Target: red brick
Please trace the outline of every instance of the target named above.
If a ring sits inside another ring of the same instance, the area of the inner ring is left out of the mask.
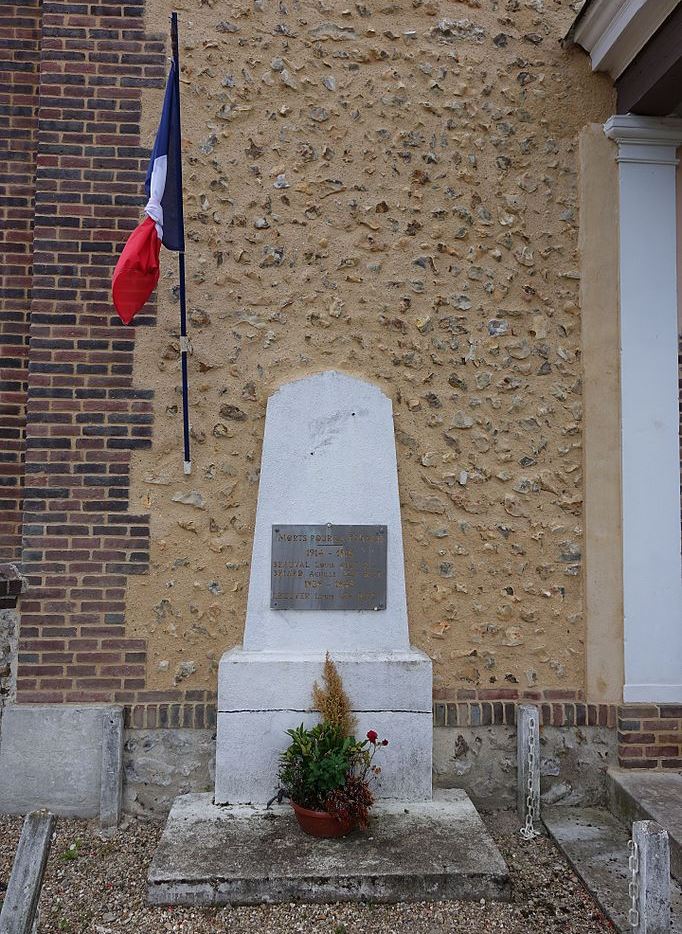
[[[483,689],[479,690],[477,695],[479,700],[514,700],[518,698],[518,690],[509,688],[498,688],[496,689]]]
[[[101,690],[72,690],[64,693],[64,703],[109,703],[111,698],[111,693],[109,689]]]
[[[665,745],[671,744],[676,745],[682,745],[682,734],[673,732],[674,733],[656,733],[656,741],[658,744]]]
[[[17,700],[21,703],[32,703],[41,704],[64,703],[64,693],[60,691],[52,691],[30,690],[18,692],[17,695]]]
[[[667,757],[674,757],[678,755],[680,751],[679,745],[675,744],[676,745],[650,745],[645,747],[645,755],[649,757],[656,757],[660,758]]]
[[[680,730],[681,726],[679,722],[673,719],[654,719],[650,720],[645,720],[641,721],[641,729],[644,731],[659,731],[664,730],[669,731]]]
[[[660,718],[678,718],[682,719],[682,705],[662,704],[664,705],[660,705]]]
[[[77,652],[73,659],[79,664],[118,664],[121,660],[121,654],[98,651],[92,652]]]
[[[478,697],[477,692],[471,689],[458,689],[456,693],[458,700],[474,700]]]
[[[72,686],[72,682],[70,678],[41,678],[41,690],[48,690],[56,689],[60,690],[69,690]]]
[[[659,709],[658,705],[620,705],[618,708],[618,716],[627,719],[655,718],[659,716]]]
[[[619,743],[625,743],[631,745],[640,745],[649,744],[655,742],[655,735],[652,733],[643,733],[639,732],[625,733],[619,731],[618,736]]]
[[[642,758],[644,754],[644,747],[640,746],[631,746],[619,745],[618,750],[618,754],[619,758],[627,758],[631,759],[638,758]]]

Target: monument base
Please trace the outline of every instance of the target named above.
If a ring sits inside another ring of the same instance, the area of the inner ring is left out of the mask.
[[[311,726],[320,719],[312,707],[312,688],[314,681],[321,680],[324,652],[305,654],[281,652],[249,651],[238,648],[224,653],[219,667],[215,804],[265,803],[275,794],[277,787],[278,757],[290,743],[285,731],[301,724]],[[410,647],[406,651],[384,652],[333,653],[333,657],[352,703],[357,721],[356,736],[363,737],[370,728],[390,743],[376,758],[382,772],[375,793],[378,798],[406,801],[430,800],[432,792],[432,674],[430,657]]]
[[[208,794],[190,794],[177,797],[148,873],[148,899],[150,904],[208,906],[289,903],[383,902],[510,899],[511,889],[507,866],[467,795],[462,790],[437,790],[432,801],[417,803],[382,802],[374,808],[369,831],[334,840],[313,838],[302,833],[289,806],[259,807],[216,807]]]

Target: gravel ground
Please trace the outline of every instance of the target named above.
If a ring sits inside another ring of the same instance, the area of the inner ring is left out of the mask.
[[[536,934],[549,931],[564,934],[593,934],[614,930],[548,838],[525,842],[518,837],[518,825],[512,812],[501,812],[484,818],[510,868],[514,893],[510,904],[457,902],[415,903],[390,906],[368,905],[290,905],[215,909],[153,908],[146,906],[146,871],[163,828],[158,824],[132,821],[109,840],[101,838],[95,825],[87,821],[59,819],[42,891],[40,934],[117,934],[124,931],[139,934],[216,934],[228,931],[232,934],[356,934],[445,934],[485,934],[498,931],[507,934]],[[6,885],[21,827],[21,819],[0,815],[0,896]]]

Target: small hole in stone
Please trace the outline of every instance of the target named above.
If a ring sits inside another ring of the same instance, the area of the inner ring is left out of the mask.
[[[310,455],[313,456],[314,454],[314,452],[310,452]]]
[[[355,416],[356,413],[354,412],[350,413],[353,415],[351,416]]]

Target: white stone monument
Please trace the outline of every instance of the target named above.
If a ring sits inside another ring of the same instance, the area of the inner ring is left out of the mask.
[[[312,708],[312,684],[320,678],[325,654],[329,650],[342,676],[357,719],[357,735],[362,738],[370,727],[390,743],[381,756],[382,777],[376,796],[410,801],[431,799],[432,739],[432,679],[430,658],[409,645],[402,536],[391,401],[377,386],[330,370],[283,386],[268,401],[243,647],[225,652],[219,667],[215,802],[220,803],[264,803],[276,792],[278,757],[289,743],[285,731],[302,723],[313,725],[319,718]],[[386,602],[376,609],[277,609],[272,590],[273,530],[285,525],[322,525],[385,526],[386,546]]]

